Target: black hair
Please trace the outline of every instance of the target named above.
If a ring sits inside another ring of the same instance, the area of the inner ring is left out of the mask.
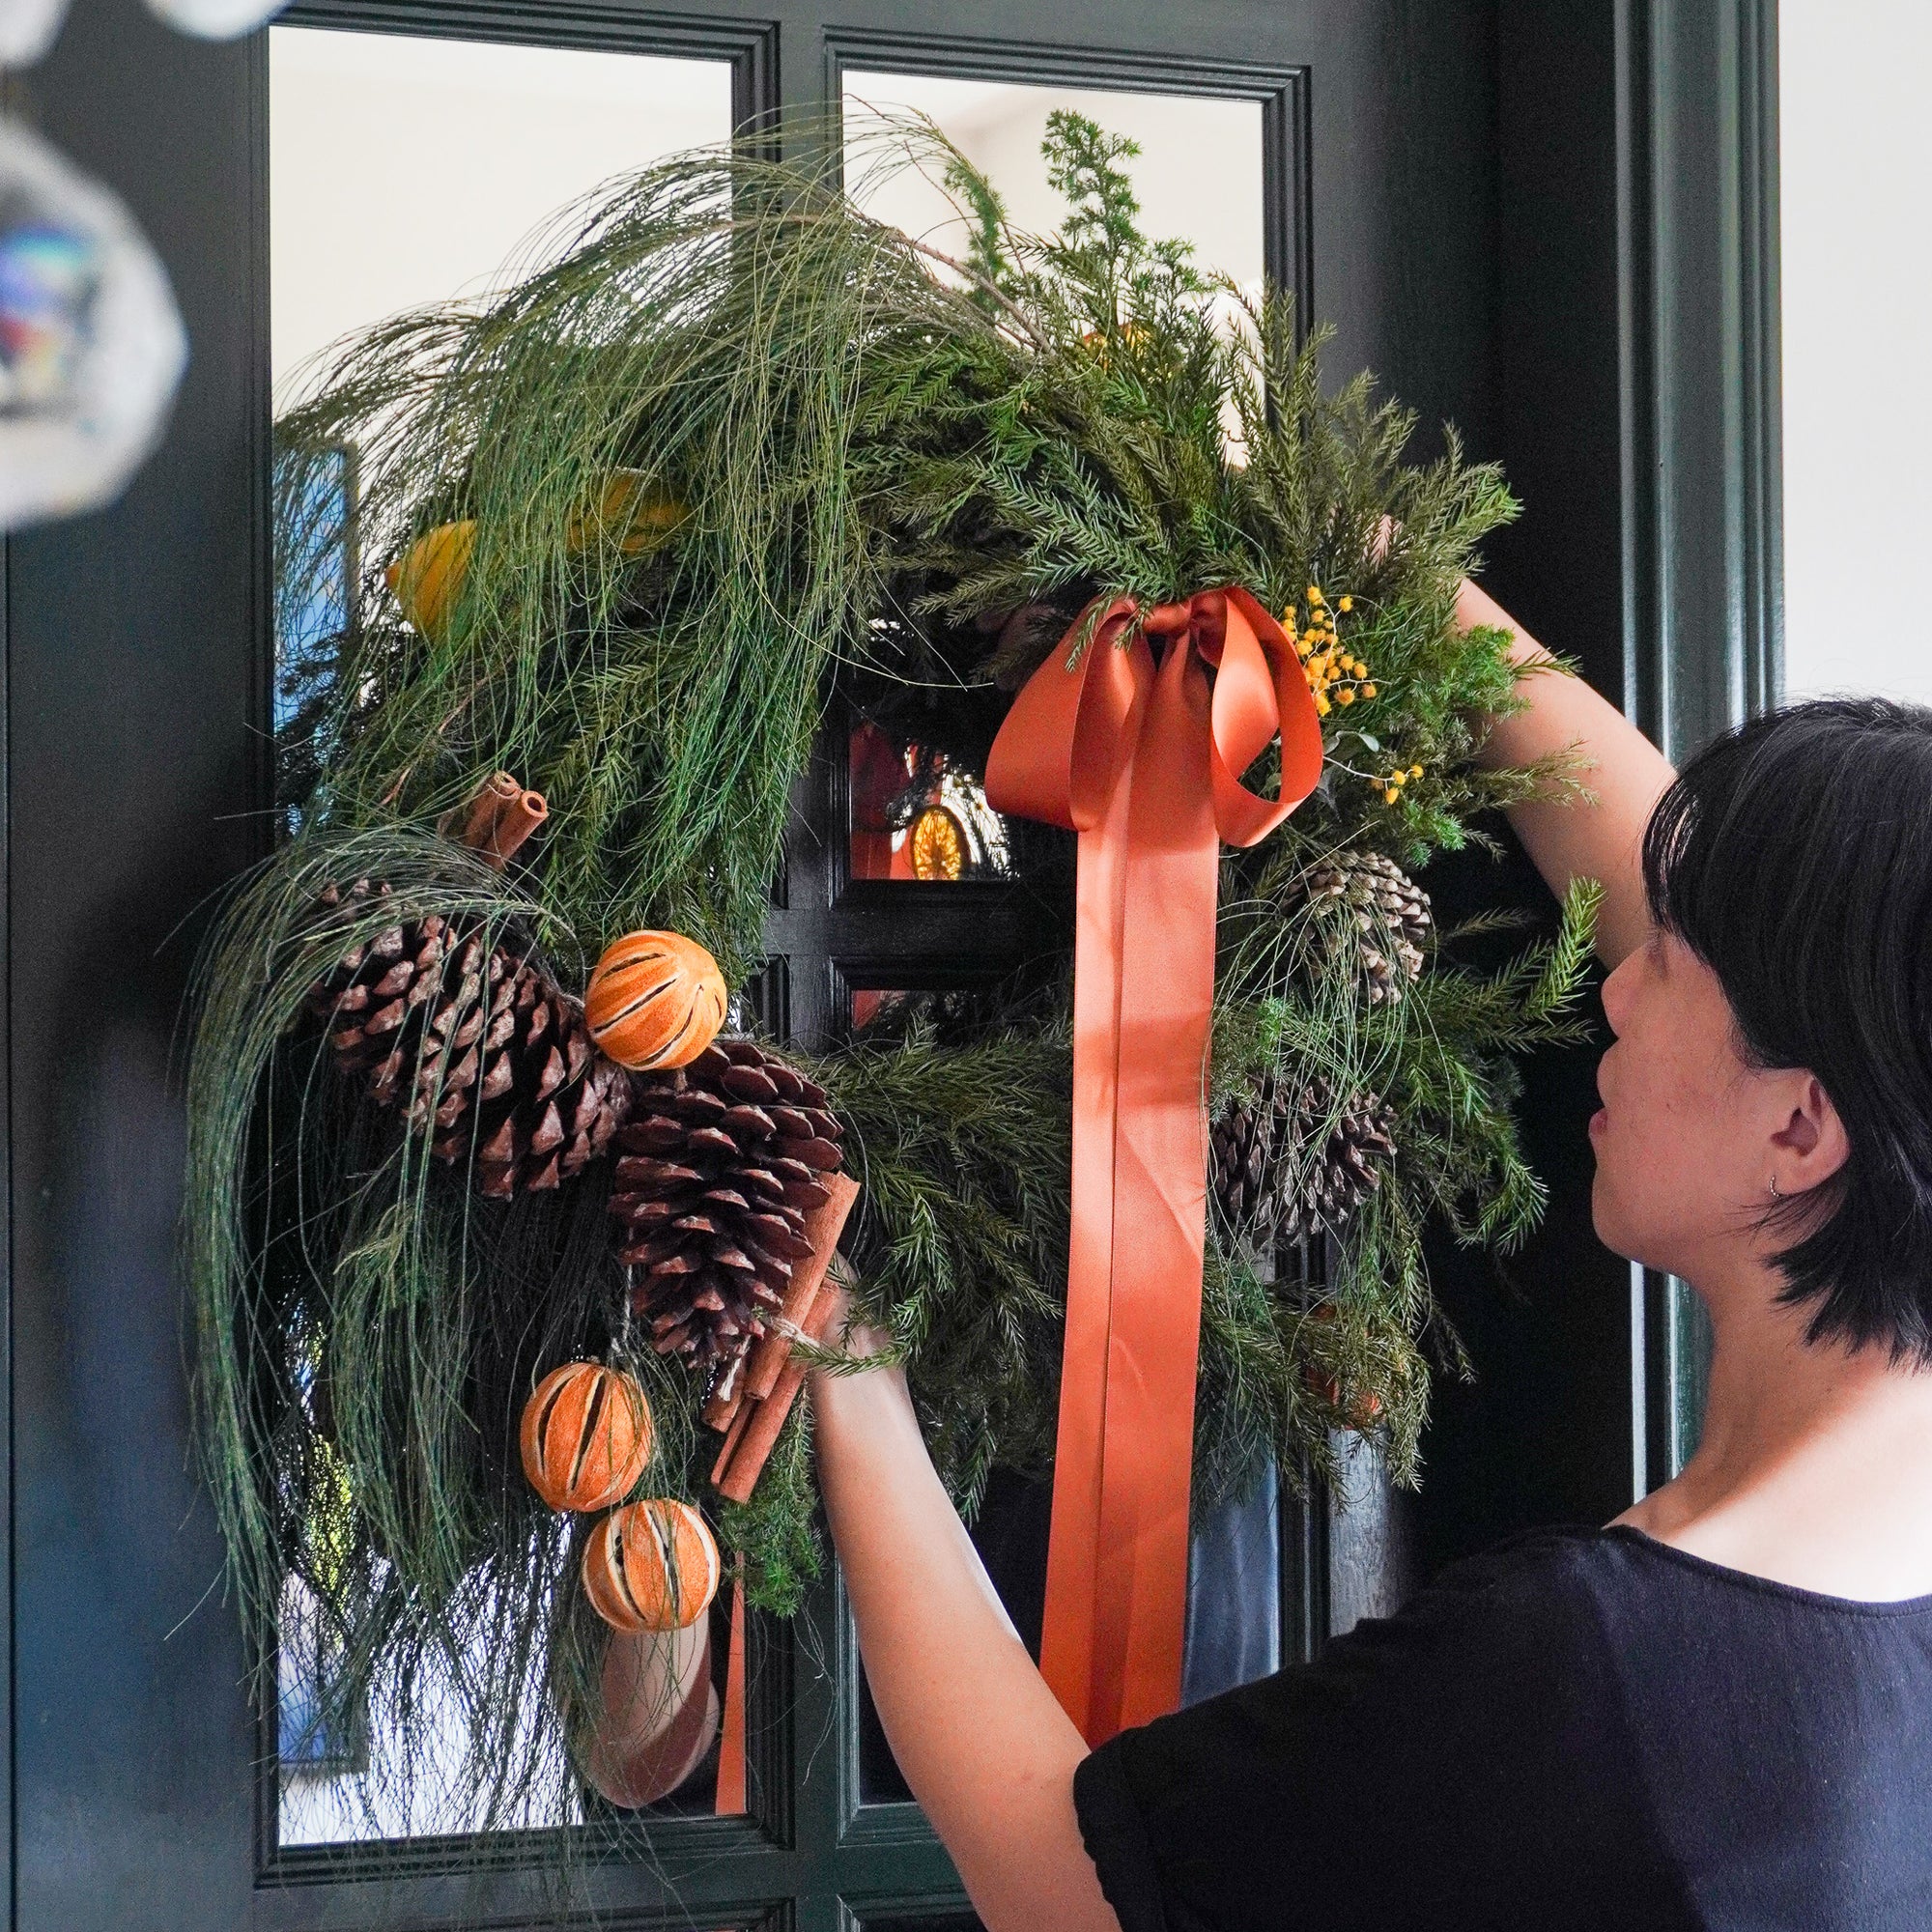
[[[1747,722],[1693,757],[1657,806],[1645,833],[1642,868],[1652,918],[1711,967],[1728,996],[1744,1059],[1759,1067],[1803,1067],[1818,1079],[1842,1120],[1851,1151],[1837,1177],[1776,1208],[1769,1222],[1798,1236],[1775,1258],[1786,1283],[1780,1299],[1811,1308],[1808,1340],[1886,1347],[1893,1360],[1932,1365],[1932,709],[1869,697],[1804,703]]]

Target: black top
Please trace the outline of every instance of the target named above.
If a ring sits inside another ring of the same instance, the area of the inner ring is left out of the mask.
[[[1932,1926],[1932,1597],[1871,1605],[1819,1595],[1719,1567],[1626,1529],[1540,1531],[1451,1569],[1389,1621],[1367,1620],[1321,1658],[1116,1738],[1080,1765],[1074,1789],[1083,1833],[1124,1932],[1268,1932],[1454,1927],[1561,1928],[1728,1928],[1927,1932]]]

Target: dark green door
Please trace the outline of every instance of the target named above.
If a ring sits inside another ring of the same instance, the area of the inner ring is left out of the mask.
[[[187,1468],[181,1304],[172,1272],[182,1133],[173,1037],[199,909],[270,837],[271,621],[267,497],[270,354],[270,65],[267,35],[220,47],[169,35],[133,0],[81,0],[52,59],[9,91],[56,141],[125,193],[168,263],[194,343],[168,443],[113,510],[12,539],[7,560],[11,1513],[11,1904],[21,1928],[438,1925],[469,1911],[503,1928],[559,1922],[532,1846],[516,1835],[398,1837],[325,1849],[293,1833],[272,1725],[244,1699],[242,1634],[220,1593],[213,1525]],[[1541,631],[1622,689],[1634,590],[1664,580],[1631,533],[1662,511],[1628,469],[1641,430],[1668,469],[1677,429],[1631,413],[1662,390],[1639,354],[1658,334],[1630,309],[1634,237],[1648,248],[1662,215],[1628,202],[1655,131],[1632,103],[1666,65],[1668,21],[1647,10],[1401,0],[1073,0],[1055,9],[989,0],[966,13],[919,0],[651,10],[615,0],[306,0],[290,21],[412,42],[597,50],[698,63],[739,122],[930,84],[1124,96],[1243,129],[1258,261],[1336,327],[1334,370],[1371,366],[1431,424],[1453,418],[1474,452],[1510,465],[1533,509],[1496,559],[1496,586]],[[1642,1295],[1589,1238],[1577,1125],[1588,1057],[1532,1071],[1532,1126],[1556,1197],[1524,1303],[1445,1257],[1443,1289],[1468,1326],[1485,1382],[1445,1396],[1421,1509],[1393,1508],[1365,1466],[1345,1516],[1282,1500],[1201,1527],[1195,1605],[1200,1668],[1227,1681],[1298,1655],[1397,1592],[1416,1567],[1531,1520],[1614,1513],[1641,1478]],[[650,1859],[598,1863],[569,1913],[623,1925],[911,1928],[970,1922],[949,1864],[904,1794],[868,1711],[834,1578],[800,1626],[754,1629],[753,1815],[665,1817]],[[982,983],[1036,949],[1065,915],[1051,858],[1002,880],[920,881],[878,862],[855,797],[851,720],[840,720],[803,796],[759,996],[769,1025],[810,1038],[846,1027],[891,994]],[[1012,1490],[990,1511],[983,1538],[1021,1616],[1037,1573],[1041,1498]]]

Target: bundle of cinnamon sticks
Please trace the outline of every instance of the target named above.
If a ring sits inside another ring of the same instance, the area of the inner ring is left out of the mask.
[[[542,793],[525,788],[513,774],[500,770],[493,775],[469,805],[459,837],[460,842],[477,852],[493,867],[500,872],[524,843],[549,816],[547,803]]]
[[[834,1173],[821,1177],[830,1198],[805,1215],[805,1236],[813,1244],[811,1257],[796,1264],[780,1314],[707,1405],[704,1419],[709,1426],[724,1432],[724,1441],[712,1472],[712,1484],[728,1501],[748,1501],[804,1382],[807,1365],[794,1357],[793,1341],[822,1342],[837,1305],[838,1285],[831,1276],[839,1237],[860,1190],[849,1175]]]

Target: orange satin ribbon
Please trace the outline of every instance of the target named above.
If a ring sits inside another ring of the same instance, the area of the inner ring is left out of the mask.
[[[1228,587],[1146,611],[1125,596],[1087,612],[1018,695],[987,760],[986,792],[996,809],[1073,829],[1079,836],[1074,1003],[1071,1241],[1041,1668],[1062,1704],[1091,1745],[1177,1707],[1180,1690],[1188,1557],[1188,1515],[1207,1190],[1206,1094],[1220,842],[1250,846],[1282,822],[1319,781],[1322,758],[1320,722],[1292,642],[1247,591]],[[1247,790],[1240,777],[1279,730],[1283,776],[1275,801]],[[1074,640],[1091,625],[1091,640],[1069,670]],[[1148,639],[1166,640],[1158,668]]]
[[[720,1751],[716,1779],[715,1809],[716,1815],[743,1815],[747,1809],[747,1737],[745,1696],[745,1588],[742,1575],[734,1581],[728,1643],[725,1690],[721,1718]]]

